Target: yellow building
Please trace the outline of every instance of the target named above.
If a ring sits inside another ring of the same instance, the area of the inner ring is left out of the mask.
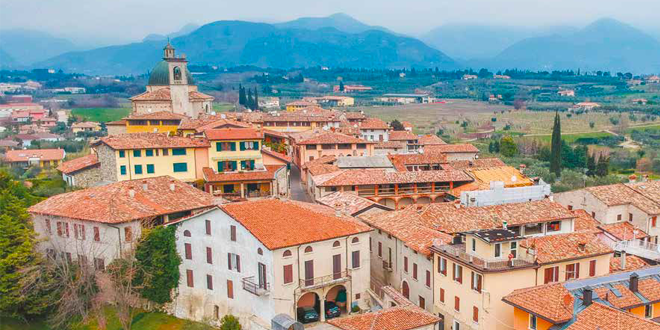
[[[308,101],[295,101],[286,104],[286,110],[290,112],[291,112],[308,107],[312,106],[316,106],[316,103]]]
[[[44,168],[56,168],[61,164],[66,154],[63,149],[28,149],[26,150],[7,150],[3,162],[10,164],[13,167],[22,167],[26,168],[32,166]]]
[[[76,134],[80,132],[97,132],[101,130],[100,124],[96,122],[76,122],[71,125],[72,133]]]
[[[181,121],[187,118],[185,115],[175,113],[167,111],[160,111],[160,112],[137,114],[133,114],[128,117],[124,118],[126,125],[126,133],[169,133],[172,135],[176,133]]]
[[[183,181],[192,182],[203,178],[202,169],[208,166],[209,155],[208,157],[209,143],[206,139],[171,136],[161,133],[131,133],[105,137],[96,142],[93,146],[101,164],[101,180],[111,182],[137,179],[167,175]]]

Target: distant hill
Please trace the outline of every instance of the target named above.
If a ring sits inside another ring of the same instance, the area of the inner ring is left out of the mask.
[[[2,49],[0,47],[0,69],[10,69],[14,68],[18,65],[17,64],[13,57],[6,52]]]
[[[392,34],[393,32],[383,27],[377,26],[371,26],[363,23],[344,13],[337,13],[326,17],[304,17],[291,21],[282,23],[272,24],[275,26],[282,29],[297,29],[316,30],[324,28],[334,28],[340,31],[348,33],[360,33],[372,30],[384,31]]]
[[[320,28],[316,30],[293,29],[278,27],[270,24],[239,21],[218,21],[203,26],[187,35],[172,39],[172,43],[180,54],[185,53],[192,64],[206,64],[222,66],[250,65],[283,68],[318,66],[378,68],[425,67],[448,69],[454,69],[459,66],[443,53],[428,46],[416,39],[394,35],[383,31],[373,30],[353,34],[340,31],[334,28]],[[73,52],[60,55],[37,64],[41,66],[60,68],[66,71],[93,74],[136,74],[148,72],[161,56],[162,48],[165,44],[161,41],[147,41],[126,45],[106,47],[87,51]]]
[[[619,72],[649,73],[660,72],[660,41],[631,26],[612,19],[601,19],[574,33],[530,38],[517,42],[506,49],[489,62],[489,67],[504,68],[520,68],[538,70],[580,69],[585,70],[608,70]]]
[[[0,46],[17,64],[28,65],[77,49],[77,47],[69,40],[55,37],[47,33],[38,31],[21,29],[13,29],[9,30],[0,30]]]
[[[155,34],[150,34],[145,37],[142,41],[157,41],[166,40],[168,37],[172,39],[177,37],[186,35],[194,31],[199,28],[199,25],[193,23],[189,23],[182,27],[179,31],[171,33],[167,35]]]

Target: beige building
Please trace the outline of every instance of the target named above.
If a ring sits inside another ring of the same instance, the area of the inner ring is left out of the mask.
[[[307,162],[326,156],[333,156],[337,157],[346,156],[373,156],[374,143],[340,133],[330,132],[322,132],[307,138],[302,138],[295,142],[293,155],[293,159],[298,167],[302,167]]]
[[[192,75],[187,67],[187,61],[185,56],[180,57],[176,57],[174,48],[168,43],[164,50],[163,60],[156,65],[150,73],[147,91],[131,98],[133,110],[133,114],[143,114],[153,112],[167,111],[187,116],[193,118],[197,118],[202,114],[207,114],[213,111],[212,107],[213,97],[199,92],[194,83]]]

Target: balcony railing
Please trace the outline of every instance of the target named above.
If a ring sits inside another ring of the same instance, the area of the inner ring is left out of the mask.
[[[434,193],[439,194],[448,191],[448,187],[436,186],[434,190],[431,186],[418,186],[416,190],[413,186],[401,186],[396,189],[392,187],[378,187],[378,196],[394,196],[405,195],[426,194],[430,194]],[[358,195],[364,197],[376,196],[375,188],[371,187],[358,187]]]
[[[242,279],[243,289],[255,295],[260,296],[268,295],[270,290],[270,285],[266,282],[262,284],[256,283],[253,276]]]
[[[659,246],[646,240],[633,239],[635,240],[620,241],[614,242],[610,244],[614,250],[619,251],[623,251],[629,254],[637,255],[641,257],[653,260],[660,260],[660,246]]]
[[[441,251],[466,263],[485,270],[501,270],[513,268],[526,267],[534,265],[534,259],[532,255],[525,255],[523,256],[519,254],[517,258],[509,260],[508,257],[494,258],[486,258],[468,253],[465,250],[465,244],[456,244],[454,245],[443,245],[436,247]]]
[[[392,272],[393,270],[392,263],[387,261],[388,260],[383,260],[383,269],[384,269],[389,272]]]
[[[329,275],[307,279],[300,279],[300,287],[304,289],[312,289],[321,287],[337,283],[348,281],[350,278],[350,271],[346,270],[341,272],[335,273]]]

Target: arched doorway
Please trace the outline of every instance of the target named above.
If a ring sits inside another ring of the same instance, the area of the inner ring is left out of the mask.
[[[296,318],[299,322],[306,323],[317,321],[321,318],[319,314],[320,310],[320,299],[318,295],[314,292],[307,292],[299,298],[297,303]],[[316,319],[314,319],[313,310],[316,314]]]
[[[379,204],[386,206],[387,206],[393,209],[396,207],[396,201],[395,203],[394,199],[388,198],[384,198],[379,201]]]
[[[402,286],[402,293],[405,298],[407,299],[411,298],[409,297],[410,293],[409,290],[409,286],[407,282],[405,281],[403,281]]]
[[[347,313],[348,303],[348,295],[346,287],[343,285],[338,285],[331,288],[326,295],[324,304],[325,306],[325,318],[330,319],[341,315]]]
[[[424,197],[419,197],[416,202],[416,204],[430,204],[431,202],[431,201],[430,197],[422,196]]]
[[[413,199],[408,197],[405,197],[400,199],[398,205],[399,208],[403,208],[409,205],[413,204]]]

